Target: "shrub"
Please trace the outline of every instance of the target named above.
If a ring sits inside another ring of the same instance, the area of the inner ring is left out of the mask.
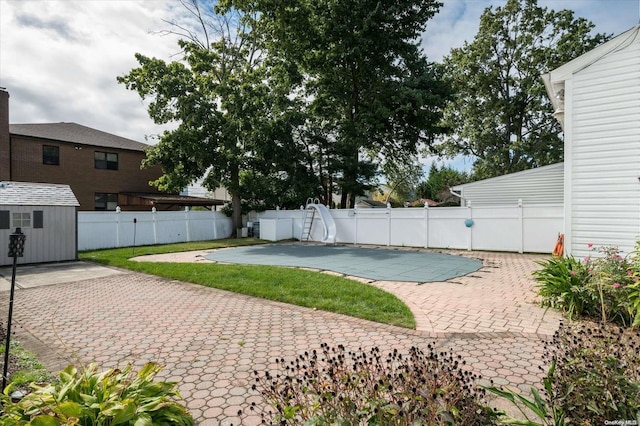
[[[373,425],[451,424],[480,425],[492,424],[497,414],[482,404],[485,390],[475,387],[474,383],[478,377],[462,368],[464,361],[445,352],[438,352],[429,344],[427,354],[414,347],[405,357],[397,351],[384,355],[376,347],[368,351],[349,352],[342,346],[333,349],[324,343],[319,351],[306,352],[288,363],[283,359],[278,361],[281,371],[276,375],[256,373],[256,386],[276,410],[265,415],[264,421],[271,424],[296,425],[302,424]]]
[[[591,278],[591,273],[586,265],[573,257],[555,257],[539,263],[543,268],[533,272],[534,278],[539,284],[538,293],[542,298],[542,306],[552,307],[566,312],[570,319],[574,319],[582,315],[590,304],[592,297],[585,285]]]
[[[556,308],[565,312],[570,319],[586,316],[600,319],[603,323],[614,322],[625,326],[640,325],[640,252],[638,248],[631,257],[623,257],[615,246],[604,246],[592,249],[600,254],[596,257],[588,256],[581,261],[571,257],[555,257],[538,263],[543,267],[532,274],[538,283],[538,293],[542,298],[542,305]]]
[[[547,346],[546,359],[556,362],[556,369],[551,379],[554,392],[555,403],[559,404],[568,418],[575,424],[588,418],[594,424],[605,424],[605,420],[620,419],[636,419],[640,412],[640,333],[612,325],[589,323],[561,326]]]
[[[512,390],[499,389],[494,387],[488,390],[511,401],[519,407],[527,407],[541,421],[528,423],[532,425],[568,424],[583,425],[606,424],[611,420],[631,421],[640,418],[640,333],[632,330],[605,324],[588,323],[584,324],[573,323],[569,325],[561,325],[551,341],[545,343],[544,359],[551,365],[543,383],[544,399],[535,388],[531,390],[534,399],[529,399]],[[522,409],[522,413],[526,416],[526,410]]]
[[[629,299],[630,287],[634,274],[632,261],[628,258],[621,256],[617,247],[609,246],[603,246],[596,249],[602,256],[593,259],[589,257],[585,259],[585,264],[592,272],[593,278],[585,283],[590,293],[597,302],[592,307],[590,314],[599,316],[602,322],[612,321],[627,326],[631,325],[633,315]]]
[[[112,369],[99,373],[96,365],[92,364],[79,370],[71,365],[59,373],[59,382],[55,384],[32,384],[33,391],[16,403],[10,399],[11,385],[6,388],[2,397],[3,411],[0,417],[0,425],[28,425],[39,426],[76,425],[88,426],[93,425],[180,425],[189,426],[193,425],[193,419],[183,406],[177,403],[173,398],[180,397],[173,382],[157,382],[153,380],[162,367],[153,363],[148,363],[136,374],[132,374],[130,364],[122,369]]]

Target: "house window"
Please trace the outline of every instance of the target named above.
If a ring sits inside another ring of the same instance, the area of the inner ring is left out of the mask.
[[[27,227],[31,227],[31,213],[29,212],[14,212],[12,215],[13,227],[15,228],[20,227],[22,228]]]
[[[43,145],[43,151],[42,149],[43,157],[43,164],[48,165],[59,165],[59,147],[55,146]]]
[[[95,168],[99,169],[118,170],[118,153],[111,153],[95,151]]]
[[[95,193],[95,210],[106,211],[115,211],[117,206],[118,200],[118,193]]]

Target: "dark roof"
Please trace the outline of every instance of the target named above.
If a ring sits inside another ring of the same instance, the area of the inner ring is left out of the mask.
[[[134,197],[151,201],[155,205],[170,205],[193,206],[201,206],[224,205],[227,201],[216,199],[170,194],[148,193],[123,192],[122,195]]]
[[[60,123],[22,124],[10,124],[10,134],[15,135],[31,137],[85,145],[139,151],[144,151],[149,145],[84,126],[74,123],[68,123],[62,122]]]
[[[370,199],[361,199],[355,204],[359,204],[367,206],[374,208],[385,208],[388,206],[383,202]]]
[[[0,205],[50,206],[79,206],[77,199],[69,186],[61,184],[50,184],[19,182],[4,181],[0,183]]]

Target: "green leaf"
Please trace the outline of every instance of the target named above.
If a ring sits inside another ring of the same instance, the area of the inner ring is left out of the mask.
[[[120,410],[116,411],[111,422],[111,425],[129,424],[129,421],[136,416],[136,405],[131,401],[124,405]]]
[[[151,417],[150,415],[145,413],[142,413],[138,415],[133,424],[133,426],[153,426],[153,422]]]
[[[34,418],[30,421],[30,425],[33,426],[58,426],[63,425],[61,421],[55,417],[46,415],[39,415]]]
[[[56,409],[56,412],[61,413],[64,417],[68,418],[79,417],[82,415],[82,406],[76,402],[67,400],[59,404]]]

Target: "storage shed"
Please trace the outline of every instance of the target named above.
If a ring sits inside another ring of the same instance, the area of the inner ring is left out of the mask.
[[[550,99],[555,107],[555,116],[564,128],[564,216],[565,248],[567,253],[579,257],[592,254],[587,244],[617,246],[625,253],[632,252],[640,233],[640,24],[549,73],[542,76]]]
[[[9,237],[19,226],[26,237],[24,256],[18,259],[18,263],[23,264],[77,260],[77,211],[79,204],[74,194],[68,185],[2,181],[0,185],[0,266],[12,264],[13,259],[8,257]]]
[[[455,186],[451,188],[461,199],[461,207],[470,205],[475,207],[488,206],[517,206],[520,199],[525,206],[554,205],[559,205],[563,204],[564,166],[563,162],[550,165],[474,182]]]

